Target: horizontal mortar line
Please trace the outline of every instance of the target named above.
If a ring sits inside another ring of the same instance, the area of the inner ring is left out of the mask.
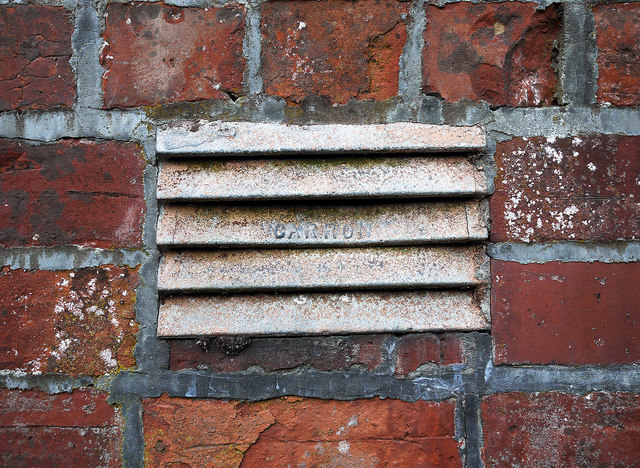
[[[136,267],[144,263],[150,255],[146,251],[133,249],[107,249],[82,247],[72,246],[38,247],[16,247],[8,248],[0,247],[0,265],[11,269],[36,270],[47,270],[51,271],[95,267],[103,265],[110,265]]]
[[[153,398],[165,393],[171,396],[195,398],[205,397],[249,400],[253,401],[269,399],[284,396],[300,396],[344,400],[353,400],[378,396],[413,401],[422,400],[440,401],[458,396],[465,386],[460,376],[460,371],[446,370],[436,375],[413,379],[399,379],[392,375],[384,375],[371,373],[335,371],[329,372],[311,371],[298,374],[216,374],[188,371],[165,371],[152,373],[120,372],[112,383],[111,395],[135,394],[143,398]]]
[[[640,392],[640,366],[632,365],[602,365],[576,366],[539,365],[523,367],[497,366],[486,370],[484,394],[491,394],[507,392],[526,392],[559,391],[567,393],[583,394],[597,391]]]
[[[68,392],[69,390],[84,387],[96,385],[96,379],[88,376],[75,377],[59,374],[42,374],[36,375],[32,374],[28,374],[22,371],[9,370],[5,369],[0,371],[0,388],[25,390],[37,388],[50,394],[55,394]]]
[[[66,109],[58,108],[47,110],[8,111],[0,113],[0,137],[47,142],[68,138],[90,138],[123,141],[144,142],[153,137],[152,132],[147,129],[146,116],[143,109],[139,108],[125,109],[98,109],[86,107],[76,107],[72,109]]]
[[[595,133],[606,134],[640,135],[640,107],[604,107],[570,106],[565,107],[556,106],[552,107],[532,108],[500,108],[491,112],[492,120],[486,124],[485,128],[488,133],[496,132],[513,137],[549,137],[553,136],[559,137],[582,134],[591,134]]]
[[[531,263],[543,263],[556,261],[563,262],[591,262],[614,263],[624,263],[640,261],[640,241],[589,242],[562,241],[560,242],[545,242],[528,244],[507,242],[503,243],[490,243],[487,250],[490,257],[497,260],[510,261],[526,264]]]

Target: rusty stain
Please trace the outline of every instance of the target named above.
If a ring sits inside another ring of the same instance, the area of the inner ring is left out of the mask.
[[[475,286],[480,282],[476,277],[476,264],[475,256],[484,250],[478,246],[460,247],[433,246],[427,247],[332,249],[231,250],[167,252],[160,261],[158,287],[162,291],[219,291],[288,290],[316,288],[379,288]]]
[[[249,200],[339,198],[381,198],[455,196],[484,195],[487,190],[484,173],[476,168],[469,160],[459,157],[439,158],[397,157],[393,158],[374,158],[234,161],[180,162],[166,162],[161,164],[158,179],[157,199],[200,200]]]
[[[400,123],[369,125],[319,125],[301,126],[267,123],[200,121],[174,123],[159,128],[157,132],[157,152],[185,155],[207,155],[239,153],[246,157],[256,156],[267,153],[332,152],[398,152],[417,151],[421,152],[448,151],[475,151],[485,147],[486,141],[484,134],[479,127],[459,127],[414,123]]]
[[[487,239],[487,228],[481,221],[479,201],[452,202],[324,206],[234,206],[168,205],[163,207],[158,223],[157,245],[176,246],[278,246],[327,245],[403,245],[442,242],[462,242]]]
[[[259,334],[295,334],[304,333],[321,334],[375,332],[460,330],[488,329],[489,325],[469,291],[405,291],[399,292],[351,292],[341,293],[225,295],[197,296],[178,296],[165,298],[160,308],[158,335],[165,337]]]

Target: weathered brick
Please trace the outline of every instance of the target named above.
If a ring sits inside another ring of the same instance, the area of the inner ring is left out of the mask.
[[[120,467],[121,424],[119,416],[107,403],[107,395],[96,390],[80,389],[68,394],[49,395],[38,391],[14,391],[4,390],[0,392],[0,466],[17,466],[78,467],[82,466],[101,467]]]
[[[318,95],[333,103],[344,104],[352,98],[358,99],[383,100],[395,96],[398,91],[399,58],[406,39],[406,25],[409,5],[394,0],[354,1],[332,0],[324,2],[311,2],[303,0],[266,2],[263,6],[263,21],[262,25],[263,43],[262,53],[265,90],[269,94],[282,97],[290,104],[300,103],[309,94]]]
[[[484,421],[484,459],[487,466],[554,467],[566,466],[597,467],[638,466],[638,453],[640,449],[640,395],[625,394],[593,393],[585,396],[571,395],[553,392],[534,394],[513,393],[492,395],[482,401],[482,413]]]
[[[412,334],[400,337],[396,346],[397,351],[396,368],[396,374],[401,375],[406,375],[415,370],[422,365],[428,363],[433,363],[439,365],[446,365],[460,363],[464,362],[461,348],[461,344],[458,338],[450,334],[441,335],[431,334]]]
[[[124,268],[105,266],[98,268],[89,268],[73,271],[30,271],[4,269],[0,271],[0,368],[35,373],[65,373],[73,375],[99,375],[117,368],[129,368],[135,365],[133,350],[137,328],[135,320],[135,289],[137,285],[137,272]]]
[[[451,102],[466,98],[472,100],[484,100],[492,106],[535,106],[548,105],[553,102],[556,80],[552,66],[554,42],[558,36],[560,21],[557,8],[554,4],[543,11],[536,10],[536,4],[514,2],[483,4],[460,2],[441,7],[433,5],[426,6],[427,24],[424,34],[425,46],[423,52],[423,91],[427,94],[435,94]]]
[[[597,36],[598,56],[597,60],[598,68],[598,85],[597,98],[599,102],[612,104],[618,106],[640,106],[640,29],[638,25],[640,21],[640,3],[616,3],[607,5],[599,5],[593,9]]]
[[[206,352],[192,340],[171,340],[170,369],[175,370],[194,368],[205,368],[214,372],[234,372],[246,370],[255,366],[267,371],[286,370],[303,367],[308,367],[324,371],[348,369],[353,366],[362,366],[372,371],[382,363],[384,352],[382,345],[388,335],[376,334],[378,335],[352,335],[354,336],[256,338],[252,340],[251,344],[234,357],[227,355],[211,342]]]
[[[61,106],[72,107],[75,96],[75,79],[70,63],[72,53],[71,40],[73,30],[69,12],[60,7],[18,5],[20,6],[0,6],[0,93],[0,111],[48,108]]]
[[[609,264],[597,263],[567,263],[553,262],[542,264],[521,264],[513,262],[492,261],[492,332],[495,349],[495,359],[498,364],[508,363],[611,364],[640,363],[640,310],[637,299],[637,292],[640,288],[640,263]]]
[[[64,140],[53,144],[34,145],[24,142],[0,139],[0,244],[9,247],[22,246],[75,244],[109,248],[114,247],[132,247],[141,245],[143,218],[145,209],[143,179],[144,161],[142,150],[136,145],[127,143]]]
[[[244,9],[238,5],[202,8],[181,8],[158,3],[136,3],[132,4],[112,3],[107,7],[106,28],[104,34],[106,45],[102,54],[101,61],[106,71],[103,78],[105,108],[157,105],[171,102],[234,98],[242,93],[242,80],[245,62],[242,53],[242,45],[244,37]]]
[[[149,466],[165,466],[171,464],[198,464],[202,459],[215,466],[267,466],[388,466],[461,466],[457,443],[454,439],[454,401],[434,402],[418,401],[414,403],[388,399],[345,401],[306,399],[290,397],[256,403],[244,403],[233,401],[179,399],[164,396],[144,403],[144,431],[146,444],[145,457]]]
[[[496,190],[490,201],[492,222],[491,237],[492,241],[521,241],[526,242],[556,240],[610,241],[620,239],[640,239],[640,157],[640,137],[590,135],[564,138],[516,138],[498,145],[495,157],[497,172],[495,182]]]

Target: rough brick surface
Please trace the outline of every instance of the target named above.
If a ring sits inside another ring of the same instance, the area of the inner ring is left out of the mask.
[[[352,98],[361,99],[381,100],[396,96],[398,89],[399,58],[406,39],[406,24],[409,5],[392,0],[352,1],[330,0],[326,2],[312,2],[297,0],[268,2],[263,5],[263,20],[262,27],[263,41],[262,52],[264,85],[267,93],[285,98],[288,103],[298,103],[311,94],[318,95],[333,103],[344,104]]]
[[[120,466],[121,425],[119,417],[107,403],[107,395],[95,390],[80,390],[67,394],[50,395],[37,391],[15,391],[3,390],[0,394],[0,465],[7,466],[78,467],[82,466],[101,467],[115,467]]]
[[[613,264],[593,263],[569,263],[521,264],[513,262],[492,261],[492,332],[495,348],[495,359],[497,363],[621,364],[640,362],[640,309],[637,298],[640,287],[640,263]]]
[[[48,108],[61,106],[72,107],[75,96],[75,82],[70,60],[72,54],[71,39],[73,30],[69,13],[64,8],[44,6],[21,6],[0,6],[0,83],[0,111]]]
[[[103,37],[108,45],[103,50],[102,63],[106,70],[103,77],[104,101],[106,108],[161,104],[178,101],[193,101],[207,99],[227,99],[241,94],[245,60],[242,54],[242,45],[244,37],[244,11],[241,6],[231,5],[219,8],[180,8],[158,3],[139,3],[129,4],[111,3],[107,8],[106,29]]]
[[[292,397],[256,403],[243,403],[232,401],[178,399],[164,396],[158,399],[145,401],[144,430],[146,445],[145,461],[151,466],[165,466],[172,464],[197,465],[204,459],[212,466],[267,466],[344,466],[357,467],[380,466],[461,466],[457,443],[454,439],[454,418],[455,402],[447,401],[439,403],[420,401],[412,403],[395,400],[371,400],[341,401],[306,399]]]
[[[512,393],[494,395],[483,399],[482,412],[484,420],[484,457],[487,467],[519,466],[524,467],[558,467],[563,466],[598,467],[625,467],[638,466],[638,453],[640,449],[640,395],[597,393],[581,396],[553,393],[528,394]]]
[[[434,94],[452,102],[463,98],[486,101],[492,106],[531,106],[550,105],[553,100],[556,80],[552,66],[553,48],[558,35],[560,22],[557,8],[554,4],[539,12],[535,4],[510,2],[489,4],[474,4],[462,2],[447,5],[442,8],[432,5],[426,7],[427,25],[424,35],[425,45],[423,55],[423,91],[428,94]]]
[[[412,334],[401,337],[396,346],[397,350],[396,371],[397,375],[405,375],[417,369],[423,364],[432,363],[440,365],[446,365],[460,363],[464,362],[460,340],[455,335],[447,334],[442,335],[428,334]]]
[[[383,357],[383,344],[388,335],[355,335],[351,336],[315,337],[254,338],[249,346],[233,357],[227,355],[211,342],[206,352],[192,340],[171,340],[170,369],[175,370],[192,368],[207,369],[213,372],[234,372],[246,370],[255,366],[267,371],[287,370],[297,368],[308,367],[324,371],[348,369],[353,366],[362,367],[373,370],[381,364]]]
[[[134,309],[137,273],[128,269],[105,266],[98,268],[79,269],[74,272],[62,271],[46,271],[0,270],[0,368],[35,373],[65,373],[75,375],[99,375],[119,367],[128,368],[134,365],[133,350],[137,328]]]
[[[37,146],[23,142],[0,139],[0,244],[9,247],[22,246],[75,244],[109,248],[118,246],[127,247],[139,246],[141,242],[145,202],[142,176],[145,164],[142,151],[137,145],[113,142],[67,141]]]
[[[492,222],[491,237],[492,241],[523,241],[574,240],[605,241],[640,238],[640,137],[591,135],[566,138],[546,138],[514,139],[498,145],[495,157],[497,172],[495,182],[496,190],[490,201]]]
[[[640,3],[600,5],[593,9],[597,36],[598,56],[598,85],[597,98],[599,102],[608,103],[618,106],[640,106],[640,27]]]

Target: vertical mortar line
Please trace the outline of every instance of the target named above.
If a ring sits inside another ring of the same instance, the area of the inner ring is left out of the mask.
[[[143,235],[143,245],[149,256],[139,270],[141,282],[137,290],[136,311],[136,318],[139,324],[136,347],[134,353],[138,368],[147,371],[155,371],[168,368],[169,348],[166,342],[157,338],[158,301],[157,286],[157,272],[159,255],[156,244],[156,227],[158,208],[156,197],[157,169],[155,149],[155,137],[144,142],[144,154],[149,158],[144,174],[144,190],[146,206],[146,212]]]
[[[456,398],[455,412],[454,414],[455,436],[454,434],[455,439],[459,444],[459,451],[463,466],[467,466],[466,459],[467,444],[466,440],[467,436],[466,432],[464,412],[464,393]],[[464,442],[461,445],[460,442]]]
[[[482,422],[480,402],[480,397],[474,393],[468,393],[463,396],[462,407],[464,430],[466,436],[465,453],[465,467],[472,468],[484,467],[484,465],[481,454],[483,443]]]
[[[563,2],[561,41],[559,64],[559,85],[558,100],[560,104],[567,104],[577,106],[587,106],[593,104],[596,98],[596,88],[597,66],[596,59],[597,53],[594,29],[594,17],[589,7],[581,2]]]
[[[398,94],[411,104],[411,107],[418,107],[422,84],[422,53],[424,45],[423,33],[426,26],[425,0],[413,0],[410,10],[410,15],[407,27],[407,39],[401,55],[399,61]]]
[[[122,433],[123,444],[122,447],[122,465],[126,468],[142,468],[144,465],[144,457],[145,445],[142,418],[143,409],[141,400],[138,396],[130,394],[118,396],[115,402],[121,409],[121,414],[124,421]]]
[[[103,107],[102,84],[102,77],[104,70],[100,64],[100,54],[102,47],[102,42],[101,32],[103,20],[99,18],[98,11],[91,0],[82,0],[77,4],[76,15],[76,22],[72,37],[72,47],[73,51],[72,64],[75,70],[77,99],[75,107],[77,113],[82,114],[82,108],[95,108],[99,109]]]
[[[244,84],[245,92],[249,95],[260,95],[263,91],[263,82],[261,74],[261,33],[260,29],[262,18],[262,8],[261,3],[251,1],[246,4],[245,30],[245,34],[243,42],[243,53],[247,62],[244,77]]]

